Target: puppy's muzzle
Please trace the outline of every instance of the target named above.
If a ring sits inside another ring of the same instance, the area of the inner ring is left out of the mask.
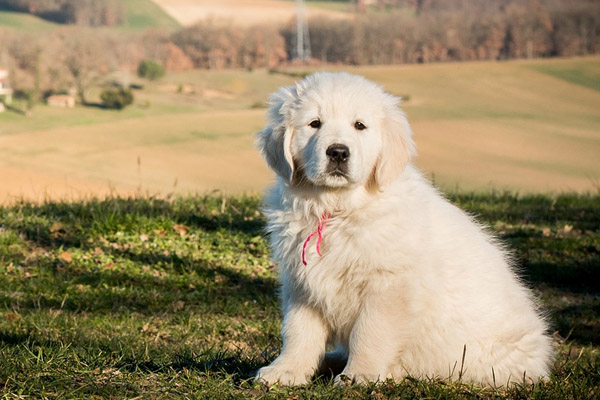
[[[349,148],[345,145],[341,144],[333,144],[327,148],[326,153],[327,156],[330,161],[337,164],[341,164],[346,163],[350,156],[350,152]]]
[[[340,176],[345,176],[348,171],[348,160],[350,157],[350,151],[347,145],[340,144],[331,144],[326,150],[326,155],[329,161],[327,168],[327,172],[333,175]]]

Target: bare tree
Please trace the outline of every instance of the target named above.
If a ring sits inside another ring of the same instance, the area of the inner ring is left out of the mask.
[[[105,42],[96,35],[85,29],[71,29],[65,32],[64,41],[66,49],[64,63],[71,77],[77,93],[78,99],[82,104],[87,104],[86,92],[89,87],[98,82],[100,78],[107,74],[110,69],[111,54],[110,46],[104,46]]]

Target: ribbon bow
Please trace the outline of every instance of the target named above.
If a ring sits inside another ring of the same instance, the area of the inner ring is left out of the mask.
[[[307,266],[306,255],[306,248],[308,244],[315,235],[318,235],[316,246],[317,253],[322,256],[320,249],[320,245],[322,241],[322,232],[326,224],[330,217],[330,214],[324,212],[321,217],[318,223],[317,229],[309,235],[306,239],[303,244],[302,251],[302,262],[304,266]]]

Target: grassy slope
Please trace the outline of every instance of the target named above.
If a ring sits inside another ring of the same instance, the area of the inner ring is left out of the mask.
[[[600,92],[600,64],[587,64],[583,65],[575,59],[573,60],[569,60],[557,65],[533,65],[532,68],[536,70],[547,74],[562,80],[595,90]]]
[[[314,8],[317,9],[330,10],[338,12],[352,12],[355,6],[352,2],[346,1],[329,1],[313,0],[309,0],[305,3],[309,11]]]
[[[28,14],[8,11],[0,11],[0,27],[12,28],[31,33],[42,33],[50,31],[60,26],[61,25],[46,21],[34,16]]]
[[[169,29],[176,29],[180,27],[179,23],[153,2],[150,0],[126,0],[122,2],[127,14],[127,20],[125,27],[132,29],[162,28]]]
[[[229,71],[193,71],[170,75],[136,93],[137,104],[121,112],[84,108],[64,110],[38,106],[30,119],[13,113],[0,114],[0,135],[4,135],[0,153],[0,166],[20,167],[25,172],[14,179],[22,186],[13,187],[13,193],[32,194],[24,185],[35,185],[37,193],[47,192],[62,196],[85,190],[72,182],[87,182],[96,190],[130,192],[140,187],[153,193],[207,191],[217,188],[236,193],[262,190],[272,177],[253,145],[253,134],[264,125],[264,109],[251,109],[266,102],[268,94],[282,85],[291,84],[295,78],[280,74],[268,74],[265,70]],[[510,189],[524,191],[594,191],[598,188],[600,156],[600,92],[539,71],[543,69],[578,71],[591,83],[600,65],[600,57],[578,59],[396,66],[328,67],[365,75],[396,94],[410,97],[403,105],[412,124],[419,152],[417,163],[441,186],[471,190]],[[178,85],[188,85],[196,90],[191,94],[176,93]],[[40,176],[41,171],[52,176],[49,182],[47,176]],[[136,162],[139,156],[142,161],[141,169]]]
[[[600,392],[600,197],[565,195],[559,197],[498,195],[452,195],[452,201],[477,214],[515,250],[525,278],[541,298],[555,330],[567,340],[559,344],[554,373],[550,382],[505,393],[465,386],[407,380],[399,385],[389,384],[341,389],[333,388],[326,377],[304,388],[266,388],[251,384],[252,371],[273,359],[279,350],[280,319],[276,296],[276,278],[261,231],[264,222],[257,210],[258,198],[187,197],[168,201],[153,199],[116,199],[71,203],[22,204],[0,209],[0,392],[7,398],[33,397],[38,398],[128,397],[163,398],[407,398],[554,398],[593,399]]]
[[[124,25],[120,26],[107,28],[108,29],[143,30],[151,28],[159,28],[172,30],[180,27],[179,23],[172,18],[153,2],[150,0],[122,0],[121,2],[126,12],[127,19]],[[47,32],[62,26],[62,25],[49,22],[35,16],[23,13],[0,11],[0,27],[7,27],[32,33],[42,33]]]

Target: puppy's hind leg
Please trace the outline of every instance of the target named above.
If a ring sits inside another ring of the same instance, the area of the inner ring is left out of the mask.
[[[399,361],[400,351],[405,342],[410,330],[410,319],[397,304],[403,304],[400,300],[394,301],[394,296],[375,296],[364,300],[363,307],[352,329],[349,340],[349,354],[348,361],[344,369],[335,379],[336,385],[343,385],[347,382],[361,383],[383,381],[389,378],[399,379],[393,374]]]

